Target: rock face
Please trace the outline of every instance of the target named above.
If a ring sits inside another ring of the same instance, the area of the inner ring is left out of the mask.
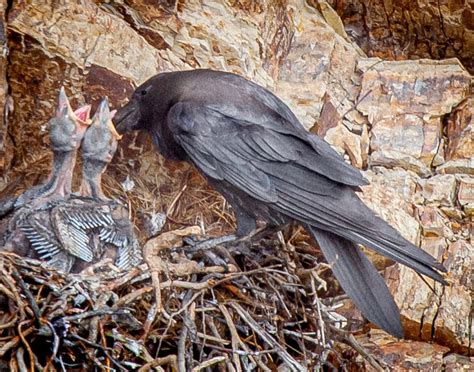
[[[449,354],[449,349],[436,344],[432,344],[415,341],[401,342],[389,339],[385,335],[372,331],[368,338],[362,339],[365,347],[383,363],[391,368],[389,370],[404,371],[439,370],[454,371],[466,371],[471,369],[472,365],[472,359],[454,354]],[[358,368],[370,371],[376,370],[365,360]]]
[[[474,207],[472,199],[474,100],[471,96],[471,77],[457,60],[386,61],[367,57],[347,36],[339,19],[324,2],[293,0],[226,1],[200,0],[146,2],[137,0],[108,2],[87,0],[66,2],[32,0],[28,2],[13,2],[6,13],[9,57],[0,61],[0,108],[11,110],[5,87],[7,81],[15,112],[0,124],[0,160],[2,175],[0,187],[18,191],[42,179],[49,161],[42,127],[51,113],[55,93],[61,84],[66,85],[74,105],[86,101],[97,102],[100,96],[107,94],[115,107],[124,103],[136,85],[159,71],[195,68],[213,68],[239,73],[272,90],[289,105],[307,129],[325,138],[352,164],[365,170],[372,184],[364,189],[362,196],[367,203],[405,236],[444,261],[451,271],[447,278],[453,285],[444,289],[436,285],[434,293],[409,269],[382,260],[378,266],[387,269],[385,275],[401,310],[408,337],[428,341],[433,338],[444,347],[465,352],[469,346],[469,320],[472,286],[468,279],[472,269],[472,218]],[[127,195],[136,195],[133,206],[146,212],[168,209],[185,190],[190,195],[198,189],[202,199],[203,181],[185,166],[165,161],[155,154],[144,135],[129,136],[121,142],[115,166],[109,168],[109,187],[115,189],[129,176],[136,185]],[[411,41],[422,23],[413,21],[395,2],[375,1],[365,8],[371,23],[367,30],[371,36],[385,36],[397,46],[391,56],[403,56],[402,49],[407,47],[411,57],[434,57],[438,47],[421,40],[412,45]],[[460,37],[459,54],[465,62],[474,48],[469,48],[472,33],[468,21],[464,34],[457,33],[456,28],[444,29],[448,38]],[[408,21],[400,31],[383,15],[380,20],[374,16],[382,3],[387,14]],[[356,10],[362,5],[355,1],[340,2],[344,21],[360,21],[355,12],[348,12],[347,3]],[[472,11],[462,5],[448,8],[442,3],[443,14],[460,15],[468,20]],[[220,231],[230,226],[214,221],[204,221],[208,230]],[[389,54],[391,43],[379,42],[377,53],[384,57]],[[420,13],[436,14],[437,5],[431,2]],[[409,4],[410,11],[419,6],[423,1]],[[1,2],[0,15],[7,10],[6,2]],[[446,18],[451,26],[458,19]],[[445,55],[455,55],[446,46]]]
[[[449,117],[447,127],[447,134],[446,163],[439,166],[439,171],[445,173],[466,173],[474,175],[474,161],[473,157],[474,139],[474,97],[470,97],[455,108]]]
[[[387,59],[424,58],[442,59],[457,56],[470,72],[474,72],[474,10],[469,0],[449,0],[439,1],[421,0],[414,2],[402,2],[390,0],[377,0],[369,2],[358,0],[339,1],[331,0],[330,3],[341,17],[347,33],[369,54]]]
[[[451,175],[436,175],[423,182],[422,196],[424,197],[427,204],[432,204],[438,206],[440,205],[445,206],[452,206],[455,200],[456,182],[455,176]]]
[[[5,23],[5,13],[8,5],[6,0],[2,0],[0,3],[0,45],[2,52],[0,58],[0,102],[3,102],[0,106],[0,117],[2,118],[0,122],[0,176],[2,175],[2,171],[9,162],[12,154],[7,151],[8,147],[8,138],[7,134],[9,114],[11,109],[11,100],[8,94],[8,85],[6,77],[7,67],[7,39]]]
[[[453,106],[469,95],[470,77],[456,61],[448,62],[423,61],[413,62],[404,61],[396,62],[383,62],[379,60],[370,59],[361,61],[359,67],[364,71],[358,109],[368,117],[369,122],[372,126],[370,147],[371,151],[370,159],[372,164],[393,167],[399,166],[413,171],[422,176],[429,176],[434,160],[440,149],[442,134],[442,117],[451,111]]]

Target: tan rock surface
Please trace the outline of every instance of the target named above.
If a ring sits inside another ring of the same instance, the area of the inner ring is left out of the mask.
[[[448,279],[453,284],[443,288],[441,299],[434,326],[434,340],[438,341],[461,352],[466,353],[470,345],[472,348],[472,336],[470,327],[471,307],[472,303],[471,298],[473,287],[474,247],[466,241],[462,240],[459,240],[449,245],[446,257],[444,263],[449,272]]]
[[[438,167],[437,170],[444,173],[465,173],[474,175],[474,97],[471,96],[460,104],[456,108],[448,117],[447,122],[447,137],[446,158],[447,162]]]
[[[447,174],[455,174],[462,173],[472,175],[474,175],[474,159],[472,158],[470,159],[464,159],[450,160],[436,168],[436,173]]]
[[[447,226],[446,222],[442,214],[439,209],[431,206],[424,207],[420,207],[418,211],[419,215],[420,222],[422,229],[423,235],[427,237],[433,237],[431,236],[441,237],[445,236],[445,229]]]
[[[407,239],[415,244],[420,244],[421,228],[419,223],[414,216],[413,203],[419,198],[416,192],[418,176],[412,172],[401,170],[391,172],[385,170],[381,173],[377,174],[370,171],[364,172],[364,176],[369,180],[370,185],[363,187],[360,196],[364,202],[382,218],[395,228]],[[394,262],[370,250],[366,250],[366,252],[379,270],[384,269]]]
[[[92,65],[101,66],[122,77],[127,78],[137,83],[142,82],[164,67],[163,62],[156,50],[147,43],[145,39],[135,33],[128,24],[118,17],[107,13],[92,1],[54,2],[45,1],[25,2],[17,3],[9,13],[8,27],[15,32],[28,35],[37,41],[45,50],[82,69]]]
[[[328,95],[325,95],[324,102],[318,122],[317,129],[311,129],[332,145],[339,153],[344,154],[349,158],[351,164],[361,169],[367,165],[369,146],[369,138],[367,124],[358,125],[354,125],[347,120],[343,122],[341,116]]]
[[[415,341],[403,342],[399,342],[385,335],[374,330],[371,333],[368,340],[364,340],[364,346],[372,353],[377,356],[380,361],[385,362],[387,366],[390,366],[390,370],[405,371],[442,370],[444,363],[443,357],[449,349],[439,345]],[[376,370],[365,361],[364,366],[368,372]]]
[[[401,310],[402,321],[407,336],[416,339],[420,338],[427,341],[431,340],[431,334],[439,305],[439,297],[442,292],[442,286],[432,280],[427,280],[428,285],[412,270],[397,264],[388,268],[385,272],[385,278],[397,304]],[[442,238],[430,238],[423,241],[422,247],[438,258],[442,258],[446,248],[446,241]],[[431,291],[434,287],[435,292]]]
[[[414,271],[403,266],[395,265],[387,269],[385,275],[396,302],[400,308],[406,332],[412,337],[420,337],[427,342],[433,338],[440,343],[460,352],[466,352],[469,346],[472,281],[472,271],[474,254],[472,245],[463,240],[459,240],[447,246],[445,238],[440,237],[428,237],[423,240],[422,247],[431,254],[443,261],[449,272],[447,277],[451,286],[444,287],[427,279],[429,286],[424,283]],[[430,287],[436,289],[434,294]]]
[[[474,216],[474,177],[462,176],[459,179],[459,186],[458,190],[457,199],[464,211],[467,217],[472,219]]]
[[[423,182],[423,189],[422,194],[425,199],[427,204],[438,206],[452,206],[455,199],[456,187],[456,179],[454,175],[436,175]]]
[[[358,340],[372,353],[377,356],[377,360],[393,371],[436,371],[440,370],[452,372],[457,371],[470,371],[474,363],[474,358],[470,358],[458,354],[450,353],[448,348],[432,343],[415,341],[406,341],[400,342],[376,330],[372,330],[368,337],[359,337]],[[360,362],[367,371],[375,371],[377,370],[366,361]]]
[[[287,53],[280,68],[276,85],[276,92],[284,101],[290,105],[304,126],[309,129],[314,126],[319,118],[323,103],[323,97],[328,94],[331,101],[340,115],[349,111],[354,107],[359,89],[353,82],[357,61],[361,56],[359,49],[354,47],[330,27],[316,10],[307,6],[305,2],[297,1],[292,1],[290,6],[294,9],[293,20],[295,27],[290,49]],[[348,117],[352,120],[359,115],[354,112],[349,112]]]
[[[368,117],[369,122],[372,126],[370,147],[372,152],[370,159],[372,164],[393,167],[398,166],[415,171],[422,176],[428,176],[433,160],[438,153],[442,137],[442,130],[441,116],[447,114],[470,93],[470,76],[456,61],[448,62],[421,61],[415,62],[400,61],[394,62],[383,62],[372,59],[365,59],[358,64],[363,73],[358,109]]]

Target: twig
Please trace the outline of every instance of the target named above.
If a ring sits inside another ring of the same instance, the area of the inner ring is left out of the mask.
[[[201,251],[205,251],[213,248],[218,245],[226,243],[235,241],[237,238],[237,236],[232,234],[231,235],[223,236],[202,241],[190,246],[183,247],[179,248],[189,254],[197,253]]]
[[[385,370],[378,361],[375,360],[356,340],[352,334],[349,334],[345,339],[349,344],[351,346],[358,352],[368,361],[370,365],[378,371],[380,372],[384,372]]]
[[[88,345],[100,350],[105,354],[114,365],[122,371],[129,371],[124,367],[123,367],[121,363],[117,362],[114,358],[113,359],[109,352],[113,352],[113,350],[109,348],[107,348],[99,344],[90,341],[86,339],[75,334],[72,334],[68,337],[76,339],[85,343]]]
[[[192,372],[198,372],[204,369],[212,366],[219,363],[226,361],[228,359],[224,356],[218,356],[220,357],[215,357],[203,362],[197,366],[192,369]]]
[[[39,308],[36,302],[35,301],[34,297],[21,277],[18,272],[14,269],[13,271],[12,269],[12,275],[13,277],[16,281],[23,292],[32,310],[36,320],[37,325],[40,325],[41,313]]]
[[[178,342],[178,371],[181,372],[185,372],[187,371],[186,366],[186,357],[185,359],[186,351],[186,343],[188,331],[187,327],[183,324]]]
[[[9,321],[2,324],[0,324],[0,330],[4,329],[8,329],[12,327],[17,323],[18,319],[18,318],[17,314],[14,314],[12,319]]]
[[[236,328],[229,313],[223,304],[219,304],[219,308],[224,316],[231,334],[231,342],[233,353],[232,356],[234,363],[234,365],[238,372],[242,371],[242,368],[240,363],[240,359],[237,353],[234,352],[238,350],[239,343],[240,339]]]
[[[323,343],[319,340],[317,338],[313,338],[300,332],[293,331],[285,329],[283,329],[283,333],[292,336],[297,337],[304,340],[308,341],[314,344],[319,346],[323,346]]]
[[[331,330],[332,330],[340,336],[344,342],[350,346],[360,354],[364,359],[368,361],[371,366],[376,370],[380,372],[384,372],[385,370],[379,362],[373,358],[365,348],[357,342],[353,335],[349,333],[335,327],[330,326]]]
[[[149,371],[154,368],[167,364],[171,366],[172,371],[177,371],[178,369],[177,359],[176,355],[168,355],[168,356],[161,358],[157,358],[152,361],[145,364],[140,368],[139,367],[138,372],[145,372]]]
[[[146,340],[155,320],[158,313],[158,302],[156,301],[152,303],[149,309],[147,316],[143,325],[143,333],[141,337],[142,342],[146,341]],[[168,317],[166,312],[162,309],[162,314],[166,317],[170,318]]]
[[[197,336],[201,338],[202,338],[204,343],[207,341],[211,341],[222,344],[222,345],[226,345],[230,343],[230,341],[223,339],[219,337],[216,337],[205,334],[201,332],[197,332]]]
[[[25,335],[22,331],[22,326],[31,322],[28,320],[26,320],[19,323],[17,328],[19,336],[29,355],[30,359],[30,368],[31,372],[34,372],[34,363],[35,357],[34,359],[34,354],[30,346],[25,337]]]
[[[124,309],[117,309],[103,308],[105,309],[101,309],[93,310],[69,316],[65,316],[61,318],[54,321],[53,324],[55,324],[61,321],[65,323],[68,322],[72,322],[89,318],[97,316],[113,315],[124,314],[128,314],[128,310]]]
[[[99,317],[100,316],[96,315],[91,318],[89,325],[89,335],[88,340],[92,342],[97,342],[97,338],[99,333]],[[108,293],[104,293],[100,294],[97,300],[96,305],[98,308],[103,308],[109,299],[110,297],[110,292]]]
[[[24,351],[23,347],[19,347],[17,350],[16,354],[16,358],[18,367],[18,370],[21,372],[27,372],[28,370],[24,358]]]
[[[8,342],[0,348],[0,357],[2,357],[11,349],[17,346],[21,340],[19,336],[15,336],[12,340]],[[31,327],[22,333],[23,337],[25,337],[34,331],[34,327]]]
[[[270,347],[275,348],[279,350],[279,355],[286,363],[291,370],[296,371],[306,371],[306,369],[300,364],[279,344],[275,341],[273,337],[266,332],[263,328],[258,325],[255,321],[239,304],[235,303],[229,303],[238,313],[241,318],[262,338]]]
[[[46,371],[48,371],[49,366],[52,365],[52,364],[55,359],[56,358],[59,347],[60,340],[52,324],[51,323],[46,321],[46,324],[50,329],[53,336],[53,352],[51,356],[47,362],[44,369]]]

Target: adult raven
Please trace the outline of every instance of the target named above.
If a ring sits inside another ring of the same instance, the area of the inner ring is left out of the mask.
[[[191,162],[227,200],[235,211],[237,219],[237,236],[242,237],[251,234],[256,228],[256,219],[261,218],[270,225],[279,226],[294,220],[301,223],[317,241],[340,284],[368,320],[400,339],[403,335],[399,311],[382,278],[357,245],[362,244],[384,255],[440,282],[445,283],[439,272],[447,270],[431,256],[409,242],[361,202],[354,191],[367,182],[358,170],[349,165],[322,139],[307,132],[286,104],[266,89],[235,74],[209,70],[194,70],[158,74],[138,87],[128,103],[118,111],[115,120],[118,131],[145,130],[150,134],[157,149],[166,158]]]

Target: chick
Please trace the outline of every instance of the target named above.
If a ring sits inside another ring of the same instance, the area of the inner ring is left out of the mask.
[[[50,145],[53,152],[53,164],[51,173],[44,184],[30,188],[18,197],[14,205],[15,209],[25,205],[30,202],[34,202],[36,206],[43,204],[50,200],[66,198],[71,194],[71,187],[73,172],[76,161],[77,151],[80,146],[83,136],[90,124],[90,114],[91,106],[87,105],[83,106],[75,111],[72,110],[67,96],[63,87],[62,87],[59,94],[58,103],[55,116],[48,122]]]
[[[82,144],[83,178],[80,189],[80,196],[89,197],[99,200],[104,201],[110,200],[104,194],[101,185],[101,177],[107,166],[110,162],[117,148],[118,141],[121,137],[116,131],[112,121],[116,111],[110,112],[107,97],[100,104],[92,120],[92,123],[86,132]]]

